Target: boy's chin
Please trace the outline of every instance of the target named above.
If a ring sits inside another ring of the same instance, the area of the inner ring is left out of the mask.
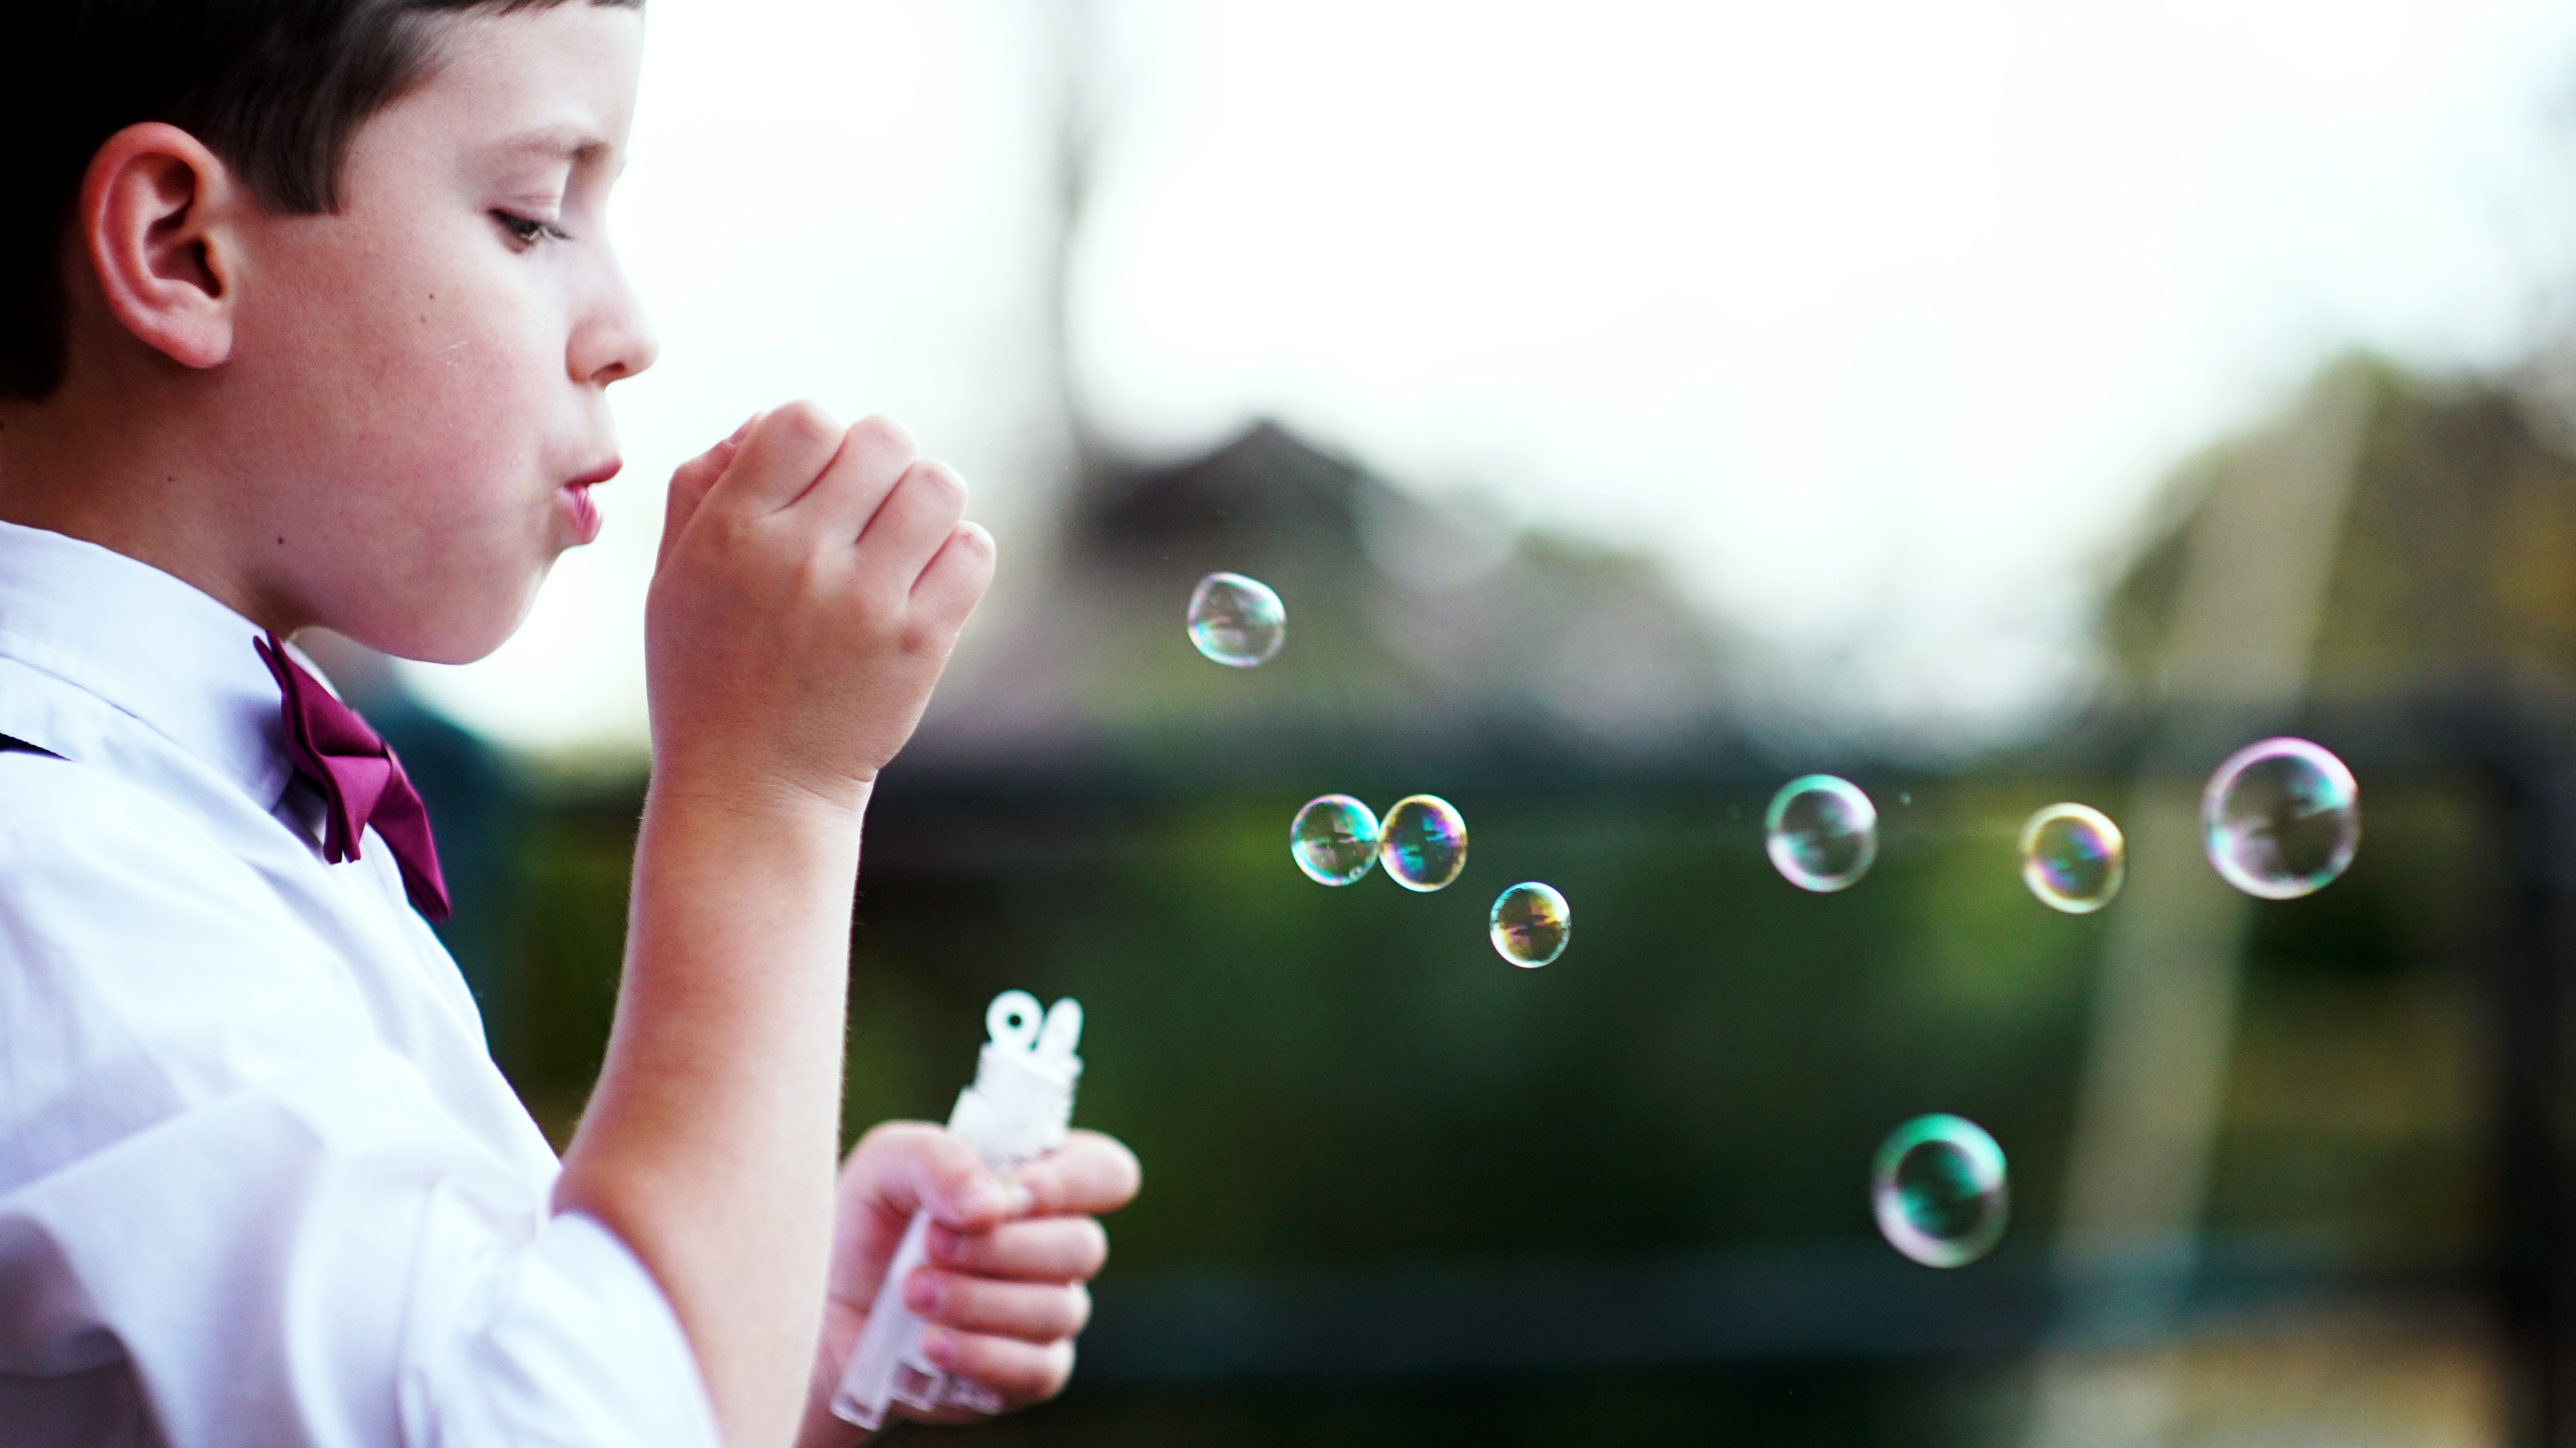
[[[360,639],[384,654],[417,662],[457,666],[477,662],[491,655],[518,632],[532,610],[541,576],[522,591],[513,609],[471,614],[446,614],[409,621],[408,625],[371,631],[375,636]]]

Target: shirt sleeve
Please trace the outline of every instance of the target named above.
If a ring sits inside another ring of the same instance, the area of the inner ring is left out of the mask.
[[[160,1439],[176,1445],[714,1445],[718,1437],[693,1356],[658,1284],[613,1233],[586,1217],[547,1215],[546,1191],[461,1124],[411,1059],[381,1043],[347,971],[246,864],[195,838],[185,817],[88,788],[83,819],[12,808],[0,823],[0,1368],[12,1405],[42,1414],[47,1380],[73,1387],[123,1363]]]

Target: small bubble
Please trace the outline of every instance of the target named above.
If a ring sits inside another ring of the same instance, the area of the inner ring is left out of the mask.
[[[2024,882],[2039,901],[2070,915],[2090,913],[2108,904],[2120,889],[2125,877],[2125,844],[2117,824],[2095,809],[2076,803],[2058,803],[2036,812],[2024,825],[2019,844]]]
[[[1808,775],[1787,783],[1773,798],[1766,816],[1766,847],[1770,858],[1783,877],[1801,888],[1819,893],[1840,891],[1857,882],[1869,869],[1877,853],[1877,810],[1863,791],[1843,779],[1827,775]]]
[[[1189,637],[1206,658],[1233,667],[1246,668],[1265,663],[1277,653],[1284,641],[1285,609],[1278,595],[1263,583],[1235,573],[1215,572],[1201,579],[1192,594],[1187,617]]]
[[[1349,885],[1365,876],[1376,864],[1380,840],[1379,820],[1364,802],[1347,795],[1332,794],[1309,801],[1298,813],[1292,824],[1291,840],[1292,858],[1308,877],[1327,886]]]
[[[1911,806],[1913,802],[1910,792],[1900,792],[1898,798],[1899,804],[1903,806]]]
[[[1975,1124],[1955,1115],[1931,1114],[1909,1120],[1886,1137],[1876,1156],[1872,1180],[1872,1202],[1877,1222],[1886,1241],[1912,1260],[1937,1268],[1960,1267],[1986,1254],[2002,1236],[2009,1212],[2005,1157],[1991,1136]]]
[[[1510,963],[1527,969],[1545,966],[1561,955],[1570,938],[1570,908],[1561,893],[1543,882],[1526,882],[1511,886],[1497,898],[1490,914],[1489,936],[1497,952]]]
[[[2357,782],[2341,760],[2317,744],[2294,738],[2273,738],[2250,745],[2230,756],[2213,774],[2203,794],[2202,815],[2206,852],[2213,867],[2231,886],[2259,898],[2282,901],[2310,894],[2339,878],[2357,853],[2361,827]]]
[[[1455,880],[1465,864],[1468,841],[1463,819],[1455,807],[1437,796],[1417,795],[1402,799],[1388,810],[1382,823],[1380,854],[1389,875],[1401,886],[1419,892],[1437,891]]]

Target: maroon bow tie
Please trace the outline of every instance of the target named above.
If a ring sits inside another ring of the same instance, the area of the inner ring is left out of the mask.
[[[362,834],[371,824],[393,852],[411,903],[431,921],[443,921],[451,914],[426,809],[389,746],[358,715],[291,658],[273,632],[253,644],[279,685],[289,754],[296,769],[320,787],[328,802],[323,853],[327,864],[359,859]]]

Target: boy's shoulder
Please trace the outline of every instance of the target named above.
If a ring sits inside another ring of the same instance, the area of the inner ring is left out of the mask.
[[[119,881],[144,881],[167,876],[175,866],[221,871],[232,854],[202,810],[191,807],[185,792],[158,787],[133,771],[65,758],[28,743],[0,736],[0,901],[11,897],[16,887],[77,873],[106,893]]]
[[[211,817],[180,794],[122,770],[64,759],[14,742],[0,752],[0,975],[13,975],[20,990],[51,976],[59,987],[86,980],[147,987],[178,959],[195,960],[194,973],[224,975],[227,956],[270,976],[280,967],[329,955],[278,887],[276,873],[244,853],[239,824]],[[272,821],[277,853],[284,854],[294,841]]]
[[[337,982],[332,954],[269,881],[194,810],[122,772],[15,746],[0,750],[0,1059],[12,1062],[12,1091],[0,1094],[0,1194],[81,1152],[310,1055],[316,1048],[364,1034],[365,1018]]]

